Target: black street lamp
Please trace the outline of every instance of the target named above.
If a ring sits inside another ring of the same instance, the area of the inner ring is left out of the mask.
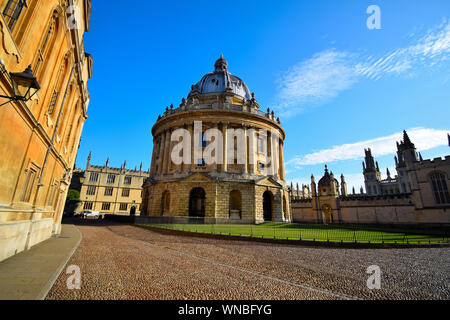
[[[10,100],[0,105],[1,106],[8,103],[12,101],[21,101],[26,102],[30,100],[37,92],[40,88],[39,84],[37,80],[33,74],[31,68],[31,64],[24,72],[12,73],[8,73],[5,68],[3,63],[0,60],[2,72],[7,75],[10,81],[13,88],[13,96],[8,96],[0,95],[0,97],[9,99]]]

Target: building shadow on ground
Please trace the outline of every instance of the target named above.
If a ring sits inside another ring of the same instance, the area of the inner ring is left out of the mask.
[[[104,219],[100,217],[101,218],[95,218],[89,217],[85,218],[79,217],[63,217],[62,222],[62,224],[69,224],[81,226],[98,226],[100,227],[120,225],[122,224],[113,221]]]

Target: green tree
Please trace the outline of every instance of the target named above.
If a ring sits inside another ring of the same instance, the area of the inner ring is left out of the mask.
[[[76,190],[72,189],[69,189],[67,196],[67,201],[81,202],[80,196],[80,192]]]

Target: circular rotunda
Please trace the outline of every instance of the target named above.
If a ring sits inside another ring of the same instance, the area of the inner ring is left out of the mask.
[[[283,151],[285,132],[272,110],[261,111],[258,103],[242,79],[229,73],[227,61],[221,56],[214,65],[214,71],[203,76],[199,82],[192,86],[187,98],[183,98],[180,105],[167,107],[152,128],[153,148],[149,180],[144,183],[142,195],[143,199],[141,214],[156,217],[190,217],[201,220],[205,223],[261,223],[267,221],[291,221],[289,190],[285,182]]]

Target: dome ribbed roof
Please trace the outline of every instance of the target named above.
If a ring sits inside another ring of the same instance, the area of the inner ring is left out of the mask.
[[[320,179],[318,185],[319,187],[326,186],[330,186],[331,184],[332,179],[336,182],[336,185],[338,185],[338,181],[334,178],[332,178],[330,174],[329,174],[327,166],[325,164],[325,172],[324,176]]]
[[[245,83],[239,77],[235,76],[228,72],[228,64],[221,54],[221,57],[216,61],[214,66],[215,68],[214,72],[209,73],[202,77],[202,78],[197,84],[193,86],[189,96],[195,93],[203,94],[214,93],[219,93],[230,92],[247,99],[251,99],[251,95],[250,91]]]

